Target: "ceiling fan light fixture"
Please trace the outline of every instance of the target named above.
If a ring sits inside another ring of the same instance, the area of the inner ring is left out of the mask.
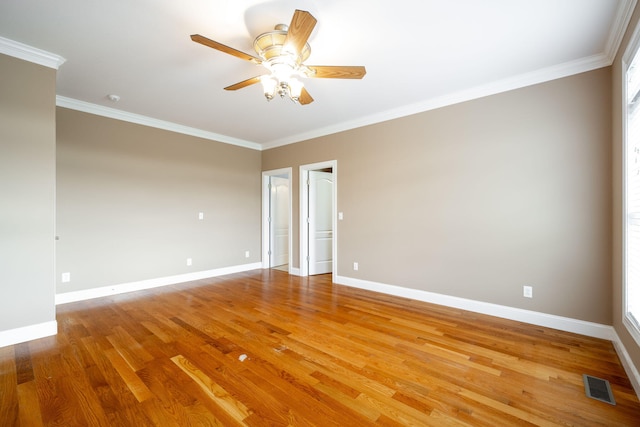
[[[302,91],[303,87],[303,82],[298,79],[292,77],[289,81],[289,95],[294,101],[298,101]]]
[[[277,93],[283,99],[287,97],[293,101],[298,103],[304,86],[301,80],[292,77],[285,80],[280,80],[273,74],[271,75],[264,75],[260,77],[260,81],[263,87],[263,93],[268,101],[272,100]]]
[[[271,75],[279,81],[287,82],[293,75],[297,74],[297,70],[295,64],[288,61],[286,57],[281,57],[279,61],[271,61],[264,66],[271,72]]]
[[[266,98],[269,102],[273,98],[276,92],[276,89],[279,85],[279,81],[271,75],[264,75],[260,77],[260,81],[263,87],[263,91]]]
[[[288,97],[295,102],[298,102],[300,96],[303,88],[303,82],[296,77],[301,75],[301,71],[299,66],[291,56],[287,55],[281,55],[262,64],[270,71],[270,74],[261,76],[260,80],[262,84],[265,97],[270,101],[277,94],[283,99]]]

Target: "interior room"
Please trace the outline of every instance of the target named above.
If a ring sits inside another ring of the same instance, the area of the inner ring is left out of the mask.
[[[634,425],[640,414],[640,292],[640,197],[640,136],[635,140],[635,54],[640,51],[640,11],[635,0],[450,2],[402,0],[398,2],[278,1],[96,2],[4,0],[0,7],[0,425]]]

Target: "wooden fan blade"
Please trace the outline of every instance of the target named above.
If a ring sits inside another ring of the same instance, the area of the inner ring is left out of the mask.
[[[259,64],[262,62],[260,58],[247,54],[243,52],[207,38],[199,34],[195,34],[190,36],[193,41],[212,48],[231,55],[239,58],[245,60],[253,62]]]
[[[260,77],[262,76],[256,76],[237,83],[224,88],[226,90],[237,90],[251,85],[260,82]]]
[[[353,79],[361,79],[366,75],[366,70],[364,66],[307,66],[313,72],[308,74],[308,77],[317,78],[330,78]]]
[[[287,35],[285,39],[283,50],[299,54],[302,50],[306,43],[317,22],[317,21],[309,12],[296,9],[288,29]]]
[[[305,88],[303,87],[301,91],[301,93],[298,99],[298,101],[301,105],[305,105],[309,104],[314,101],[314,100]]]

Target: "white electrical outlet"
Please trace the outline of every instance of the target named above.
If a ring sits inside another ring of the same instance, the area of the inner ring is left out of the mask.
[[[70,282],[70,272],[64,272],[66,273],[62,273],[61,278],[61,282],[64,283]]]
[[[187,258],[186,263],[187,266],[191,266],[192,264],[192,258]]]
[[[343,220],[344,218],[343,212],[339,212],[338,215],[338,220]]]
[[[527,298],[532,298],[533,296],[533,290],[532,286],[523,286],[523,296]]]
[[[204,214],[203,212],[199,212],[198,217],[199,220],[203,220],[204,218]]]
[[[245,251],[245,257],[248,258],[250,257],[250,251]]]
[[[359,267],[358,262],[354,262],[353,265],[353,270],[356,271],[357,271]]]

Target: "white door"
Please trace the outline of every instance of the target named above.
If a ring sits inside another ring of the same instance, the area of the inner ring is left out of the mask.
[[[331,172],[309,171],[309,205],[308,210],[309,218],[308,222],[309,226],[308,240],[309,248],[308,252],[309,256],[309,275],[331,273],[332,271],[332,260],[333,230],[332,220],[333,204],[333,175]]]
[[[282,266],[288,264],[289,256],[289,190],[289,179],[276,176],[270,177],[270,220],[269,224],[270,228],[270,267]]]

